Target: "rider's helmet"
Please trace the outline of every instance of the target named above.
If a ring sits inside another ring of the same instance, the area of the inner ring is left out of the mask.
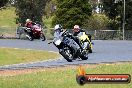
[[[31,22],[31,19],[26,19],[26,23]]]
[[[74,25],[73,31],[75,32],[79,32],[80,30],[80,29],[79,25]]]
[[[63,29],[61,25],[59,24],[57,24],[56,26],[55,24],[54,31],[64,31],[61,29]]]

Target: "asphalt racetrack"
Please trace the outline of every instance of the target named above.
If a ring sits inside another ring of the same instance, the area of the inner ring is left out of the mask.
[[[106,63],[117,62],[128,61],[132,61],[132,41],[122,40],[93,40],[92,42],[94,43],[93,48],[93,53],[89,54],[89,56],[88,60],[84,60],[84,61],[77,59],[79,60],[75,60],[72,62],[68,62],[62,57],[56,60],[51,60],[47,61],[37,62],[21,64],[12,65],[0,66],[0,69],[22,69],[29,68],[46,67],[54,67],[59,66],[72,65],[87,64]],[[46,50],[51,51],[58,52],[57,48],[52,44],[49,45],[48,42],[49,42],[48,40],[44,41],[37,40],[31,41],[27,40],[23,40],[11,39],[13,40],[5,39],[0,39],[0,47],[5,47],[18,48],[29,49]]]

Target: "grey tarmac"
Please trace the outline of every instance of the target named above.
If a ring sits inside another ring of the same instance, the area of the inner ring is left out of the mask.
[[[21,69],[32,68],[49,67],[53,67],[69,65],[73,65],[88,64],[94,64],[105,63],[122,62],[127,61],[125,62],[132,61],[132,41],[122,40],[93,40],[94,45],[93,46],[93,53],[89,54],[89,56],[88,60],[75,60],[72,62],[68,62],[62,57],[58,58],[57,60],[53,60],[37,62],[28,63],[16,64],[12,65],[0,66],[0,70],[9,69]],[[52,44],[49,45],[48,42],[50,42],[50,40],[42,41],[38,40],[30,41],[26,40],[8,39],[0,39],[0,47],[6,47],[17,48],[28,49],[45,50],[49,51],[58,52],[58,49]]]

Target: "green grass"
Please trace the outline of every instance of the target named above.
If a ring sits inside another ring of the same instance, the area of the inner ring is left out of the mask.
[[[76,75],[78,72],[77,73],[77,68],[68,67],[66,68],[56,68],[48,70],[45,70],[42,72],[33,73],[20,75],[14,76],[1,76],[0,79],[0,88],[132,88],[132,83],[126,84],[86,84],[83,86],[78,85],[76,82]],[[109,65],[97,65],[97,67],[93,68],[88,68],[86,69],[85,67],[87,73],[89,74],[93,73],[94,74],[128,74],[132,75],[132,63],[121,63],[123,64]],[[93,66],[91,65],[89,65],[89,67]]]
[[[0,27],[16,27],[15,19],[16,17],[15,8],[13,7],[7,7],[7,8],[0,10]]]
[[[1,34],[8,35],[15,35],[16,26],[17,26],[15,22],[16,15],[15,10],[15,8],[13,7],[6,7],[5,9],[1,9],[0,12],[0,36]]]
[[[51,59],[55,59],[59,57],[59,54],[51,52],[46,51],[32,50],[19,49],[7,48],[0,48],[0,65],[4,65],[15,64],[29,62],[39,61]]]

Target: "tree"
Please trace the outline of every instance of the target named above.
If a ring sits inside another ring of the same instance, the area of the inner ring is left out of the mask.
[[[0,8],[4,6],[8,3],[8,0],[0,0]]]
[[[86,29],[91,30],[106,30],[108,25],[109,21],[107,16],[103,14],[93,14],[87,21],[85,24]]]
[[[126,0],[126,4],[125,15],[125,29],[128,30],[132,30],[132,1],[130,0]]]
[[[15,0],[14,4],[15,2],[16,12],[17,16],[18,14],[19,21],[22,21],[20,22],[25,23],[25,20],[28,18],[34,21],[37,21],[42,22],[42,16],[44,15],[44,11],[47,0]]]
[[[110,29],[115,30],[116,28],[116,30],[120,28],[122,23],[123,10],[122,5],[123,5],[121,0],[102,0],[103,8],[103,10],[106,15],[107,16],[108,16],[111,21],[110,20],[109,27]]]
[[[96,11],[98,4],[98,0],[89,0],[90,4],[91,4],[93,13],[96,13]]]
[[[113,23],[111,23],[111,27],[115,27],[112,29],[116,28],[114,29],[121,28],[122,30],[123,18],[124,14],[124,10],[122,9],[124,9],[124,5],[122,4],[124,4],[124,0],[107,0],[103,0],[103,9],[106,15],[112,20],[113,20]],[[126,3],[125,8],[126,6],[125,11],[125,29],[128,30],[132,30],[132,1],[130,0],[125,0],[126,1],[125,5]],[[116,22],[117,25],[115,25]]]
[[[54,18],[52,23],[53,25],[58,24],[62,24],[64,28],[73,28],[74,25],[77,24],[81,26],[83,26],[83,22],[91,16],[92,10],[91,6],[88,2],[88,0],[82,0],[84,1],[80,0],[57,0],[57,9],[56,9]]]
[[[117,7],[122,6],[122,3],[120,2],[116,2],[116,0],[101,0],[103,1],[102,5],[103,3],[103,9],[105,13],[110,19],[115,20],[116,20],[116,18],[119,14],[120,16],[120,11],[122,10]]]

